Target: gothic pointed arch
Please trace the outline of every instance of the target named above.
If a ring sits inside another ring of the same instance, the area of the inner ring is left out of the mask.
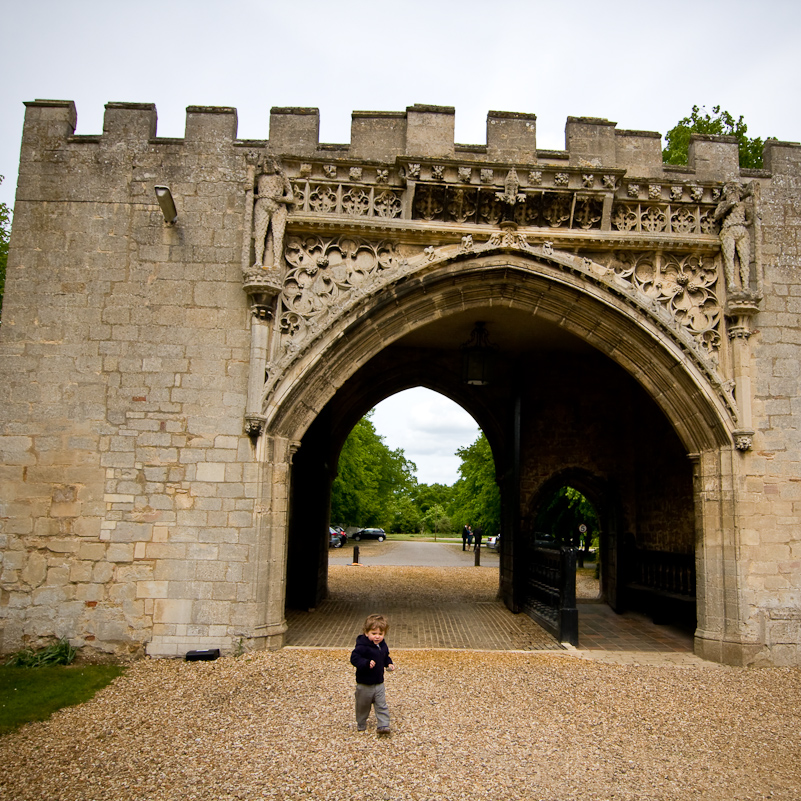
[[[715,338],[680,322],[646,294],[636,291],[615,269],[583,257],[558,252],[546,245],[531,248],[519,236],[516,242],[492,241],[483,248],[452,246],[424,254],[414,263],[390,260],[379,276],[319,315],[309,317],[308,326],[281,326],[282,339],[261,395],[261,410],[268,429],[297,440],[326,402],[357,368],[410,331],[450,316],[490,310],[523,312],[573,334],[621,366],[643,386],[669,419],[689,453],[731,443],[732,433],[739,426],[739,409],[707,346]]]

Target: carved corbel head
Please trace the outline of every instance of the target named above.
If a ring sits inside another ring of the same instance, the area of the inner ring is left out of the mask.
[[[754,431],[748,430],[738,430],[733,432],[733,438],[736,449],[742,452],[748,451],[752,449]]]
[[[263,320],[268,320],[273,318],[276,297],[281,293],[282,285],[280,279],[269,271],[259,268],[249,268],[243,271],[243,287],[248,296],[251,313],[256,317]]]
[[[262,433],[266,420],[262,415],[257,415],[249,414],[245,416],[245,424],[244,428],[245,432],[254,442]]]

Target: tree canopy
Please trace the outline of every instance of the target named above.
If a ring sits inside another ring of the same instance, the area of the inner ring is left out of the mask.
[[[739,144],[739,163],[741,167],[752,168],[763,168],[762,153],[764,143],[761,138],[747,138],[747,127],[741,115],[737,120],[727,111],[721,110],[721,106],[713,106],[711,116],[705,108],[694,105],[690,116],[682,118],[665,136],[667,146],[663,151],[663,161],[668,164],[683,165],[688,164],[688,150],[691,135],[695,133],[710,135],[724,135],[737,137]]]
[[[498,533],[500,529],[500,494],[495,479],[495,466],[490,447],[483,433],[469,446],[456,451],[462,462],[459,468],[460,478],[452,487],[442,484],[421,484],[416,481],[416,465],[406,458],[403,449],[391,450],[377,432],[368,414],[356,424],[343,445],[338,464],[338,474],[332,485],[331,522],[339,525],[380,526],[389,531],[407,533],[426,531],[438,534],[448,534],[468,523],[474,527],[481,526],[487,535]]]
[[[454,511],[452,522],[457,529],[469,523],[475,530],[479,525],[487,536],[500,533],[500,494],[496,479],[496,474],[494,461],[488,440],[482,432],[471,446],[457,450],[457,455],[463,460],[459,468],[460,477],[455,486]]]
[[[343,525],[357,525],[363,527],[381,525],[386,527],[394,517],[397,505],[402,513],[409,513],[408,505],[401,502],[416,485],[416,466],[406,458],[402,449],[391,450],[377,433],[369,413],[355,425],[343,445],[338,464],[338,474],[332,485],[331,516],[332,522]]]

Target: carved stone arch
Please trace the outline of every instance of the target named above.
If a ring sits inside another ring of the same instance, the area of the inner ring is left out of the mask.
[[[719,378],[675,331],[654,313],[634,299],[587,279],[586,272],[567,270],[561,261],[570,260],[569,254],[544,257],[501,248],[476,256],[457,254],[424,265],[360,297],[299,350],[264,398],[265,430],[296,441],[338,389],[361,366],[412,329],[418,328],[454,313],[492,308],[525,310],[579,337],[622,367],[639,382],[664,412],[689,454],[730,445],[737,425],[737,409]]]
[[[726,594],[738,579],[728,570],[724,550],[716,544],[728,532],[728,472],[721,466],[736,453],[731,436],[737,425],[737,410],[719,380],[683,336],[638,299],[587,277],[592,264],[501,247],[479,255],[461,254],[452,249],[447,257],[422,260],[391,279],[360,292],[296,347],[264,394],[264,438],[259,451],[265,455],[265,513],[261,518],[259,540],[273,561],[262,577],[267,602],[264,630],[268,641],[279,640],[286,628],[283,603],[289,523],[287,493],[290,486],[286,443],[300,443],[311,424],[327,410],[330,400],[344,391],[355,374],[410,333],[459,315],[474,322],[490,311],[547,321],[550,326],[567,331],[619,366],[635,380],[660,410],[685,455],[694,455],[696,536],[705,546],[699,557],[699,650],[717,647],[721,638],[735,639],[742,613],[725,605]],[[514,470],[505,478],[511,491],[506,513],[513,526],[519,521]],[[516,577],[500,586],[504,599],[515,609]],[[501,556],[510,563],[501,569],[509,575],[514,558],[508,551]],[[720,609],[725,608],[725,622],[720,624]]]

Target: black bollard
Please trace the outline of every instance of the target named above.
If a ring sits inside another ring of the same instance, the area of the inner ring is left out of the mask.
[[[353,564],[359,564],[359,546],[354,546],[353,553]]]
[[[481,553],[479,544],[477,545],[474,552],[475,554],[475,566],[480,567],[480,557]]]

